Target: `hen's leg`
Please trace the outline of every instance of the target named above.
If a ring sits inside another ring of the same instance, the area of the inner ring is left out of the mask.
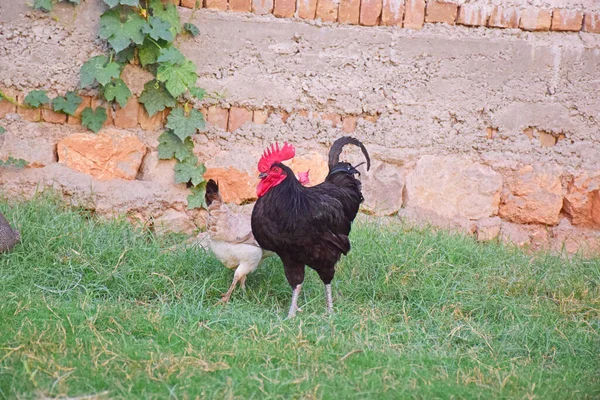
[[[298,306],[297,304],[299,295],[301,291],[302,285],[303,284],[298,284],[294,289],[293,291],[292,300],[287,319],[292,318],[296,316],[297,311],[302,311]]]
[[[325,286],[326,292],[327,310],[328,314],[333,314],[333,306],[332,293],[331,284],[326,284]]]
[[[232,283],[230,287],[226,293],[222,295],[221,302],[226,303],[230,300],[230,297],[238,282],[241,278],[237,275],[239,274],[234,274],[234,277]]]
[[[246,289],[246,285],[245,284],[247,276],[243,275],[239,280],[240,286],[243,291],[247,290]]]

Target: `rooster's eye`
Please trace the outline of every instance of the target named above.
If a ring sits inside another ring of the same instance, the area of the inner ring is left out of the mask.
[[[274,167],[273,170],[275,173],[279,173],[280,171],[281,170],[277,167]]]

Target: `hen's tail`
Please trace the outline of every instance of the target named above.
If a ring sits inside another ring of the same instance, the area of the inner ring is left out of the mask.
[[[205,194],[205,199],[207,206],[209,206],[215,201],[223,202],[222,201],[219,191],[218,184],[213,180],[211,179],[207,182]]]
[[[370,168],[370,158],[368,153],[364,145],[357,139],[349,136],[345,136],[340,138],[335,141],[330,149],[329,154],[329,160],[328,164],[330,172],[330,174],[339,163],[339,157],[342,151],[344,146],[348,144],[352,144],[361,148],[362,152],[366,159],[367,169],[368,171]]]

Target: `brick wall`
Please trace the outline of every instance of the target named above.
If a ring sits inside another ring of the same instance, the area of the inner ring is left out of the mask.
[[[200,85],[213,95],[205,101],[193,104],[209,121],[207,132],[195,136],[197,156],[209,167],[206,176],[220,179],[226,200],[241,204],[255,199],[256,162],[264,147],[276,140],[293,142],[299,150],[292,166],[299,171],[309,169],[314,183],[321,181],[326,173],[326,153],[331,141],[350,132],[365,143],[374,160],[372,171],[363,173],[366,213],[393,215],[460,229],[484,240],[499,237],[507,241],[536,248],[600,248],[600,101],[597,81],[600,59],[597,9],[577,1],[537,1],[532,8],[527,1],[507,1],[495,6],[486,1],[457,2],[395,1],[216,1],[206,1],[192,17],[191,2],[179,2],[182,20],[191,19],[202,31],[198,37],[181,40],[180,49],[197,64]],[[203,211],[186,211],[186,187],[174,184],[172,161],[158,161],[156,147],[167,112],[150,119],[134,97],[125,108],[111,108],[106,126],[98,135],[83,131],[78,119],[43,110],[30,110],[0,101],[0,124],[8,129],[0,138],[0,159],[11,157],[27,159],[31,166],[22,171],[0,170],[0,191],[7,195],[33,194],[40,184],[54,186],[72,200],[94,209],[100,214],[124,214],[157,228],[190,231],[203,227]],[[56,19],[31,12],[24,4],[0,5],[0,87],[19,100],[31,89],[46,89],[53,93],[77,89],[80,64],[104,50],[88,27],[96,25],[101,4],[81,4],[75,17],[70,7],[56,6]],[[133,65],[123,77],[133,88],[145,77]],[[92,107],[102,104],[93,90],[81,93]],[[69,145],[84,157],[76,160],[66,155]],[[125,170],[118,157],[125,159]]]

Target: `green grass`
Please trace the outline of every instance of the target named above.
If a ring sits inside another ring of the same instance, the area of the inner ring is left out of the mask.
[[[0,398],[21,398],[93,396],[100,398],[238,398],[242,399],[297,398],[349,399],[450,398],[530,398],[547,399],[600,398],[600,260],[537,255],[533,257],[497,244],[481,245],[466,237],[428,230],[356,224],[352,234],[353,251],[339,263],[334,284],[335,316],[326,317],[323,287],[313,270],[308,272],[300,302],[304,310],[295,320],[285,321],[291,295],[279,259],[271,258],[249,277],[247,293],[236,291],[229,306],[216,305],[221,293],[228,288],[232,274],[213,257],[193,248],[168,251],[182,236],[154,237],[151,233],[135,230],[124,221],[102,222],[79,210],[64,208],[53,196],[45,195],[25,203],[0,202],[0,210],[21,229],[23,242],[8,254],[0,254]]]

